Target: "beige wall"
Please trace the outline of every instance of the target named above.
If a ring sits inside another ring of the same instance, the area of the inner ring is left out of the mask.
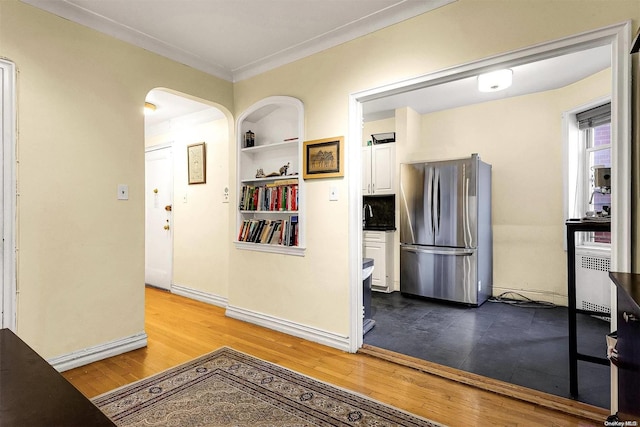
[[[351,93],[634,18],[634,32],[640,17],[637,0],[581,1],[579,10],[573,1],[464,0],[236,84],[226,82],[12,0],[0,1],[0,55],[15,62],[18,69],[18,192],[18,333],[47,358],[139,333],[143,328],[144,235],[143,119],[140,110],[148,90],[162,86],[214,102],[238,115],[253,103],[270,95],[290,95],[305,103],[305,140],[348,134],[348,97]],[[348,206],[349,162],[348,156],[345,179],[315,180],[307,182],[307,249],[305,258],[237,250],[232,245],[233,219],[226,242],[229,253],[229,304],[343,336],[349,334],[349,262],[359,262],[348,250]],[[236,189],[234,149],[229,150],[228,163],[231,189]],[[116,201],[116,185],[129,183],[130,201]],[[337,185],[340,201],[329,202],[329,187]]]
[[[17,224],[18,266],[18,334],[46,359],[133,335],[144,331],[144,145],[142,106],[147,92],[154,87],[168,87],[219,103],[229,110],[233,109],[232,85],[228,83],[13,0],[0,1],[0,55],[14,62],[18,70],[17,87],[18,130],[18,213]],[[129,201],[116,201],[117,184],[129,184]]]

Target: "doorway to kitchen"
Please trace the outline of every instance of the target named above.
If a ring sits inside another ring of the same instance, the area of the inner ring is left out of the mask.
[[[475,78],[482,71],[497,68],[514,68],[569,54],[589,53],[592,49],[607,48],[611,59],[607,88],[612,98],[612,158],[614,206],[612,210],[612,270],[630,271],[630,228],[629,97],[629,62],[627,50],[630,24],[625,23],[584,34],[435,73],[424,77],[352,95],[350,136],[354,142],[363,140],[359,118],[366,117],[368,107],[391,99],[404,104],[396,104],[392,110],[401,113],[406,120],[399,124],[397,130],[398,150],[403,144],[411,150],[398,154],[398,163],[421,160],[459,158],[478,151],[488,163],[493,163],[494,199],[504,201],[502,209],[494,209],[494,295],[510,290],[526,290],[530,297],[545,296],[560,306],[566,306],[566,256],[563,248],[565,219],[561,205],[550,205],[545,201],[562,200],[562,146],[559,113],[552,128],[540,126],[554,133],[550,136],[558,143],[532,157],[526,155],[528,148],[542,148],[536,142],[552,140],[539,137],[530,144],[529,136],[515,121],[507,120],[494,128],[485,140],[477,129],[482,117],[476,114],[466,117],[474,121],[452,120],[442,112],[421,113],[405,102],[412,96],[424,89],[442,89],[449,83]],[[408,316],[416,304],[423,307],[421,318],[426,321],[445,316],[434,307],[427,308],[413,300],[398,299],[381,302]],[[354,256],[352,277],[360,278],[362,247],[362,235],[353,235],[351,248]],[[483,322],[476,317],[481,310],[439,304],[448,312],[454,312],[460,317],[470,317],[476,325]],[[353,230],[362,220],[362,193],[352,191],[354,209],[350,218]],[[352,314],[352,331],[358,334],[356,309],[363,299],[356,289],[360,282],[353,285]],[[446,132],[445,125],[455,130],[455,136],[464,135],[462,123],[472,123],[475,131],[464,140],[457,139]],[[503,146],[496,145],[496,136],[505,135],[504,128],[516,128],[517,137],[505,138],[510,141]],[[509,103],[523,101],[523,95],[495,100],[503,112]],[[611,375],[611,410],[615,412],[616,390],[615,375]],[[525,323],[533,323],[536,317],[541,322],[544,316],[550,316],[550,310],[529,315]],[[491,104],[484,101],[469,108],[474,114]],[[498,362],[504,344],[491,347]],[[449,100],[454,98],[441,93],[427,98]],[[502,305],[485,303],[481,308],[502,309]],[[436,132],[431,139],[420,133],[426,129]],[[534,287],[524,288],[537,275],[541,275]],[[544,95],[537,92],[531,95],[540,104]],[[601,69],[594,72],[597,80],[608,72]],[[550,163],[546,161],[550,153],[555,153],[556,161]],[[357,148],[352,147],[351,158],[359,158]],[[516,111],[530,111],[529,107],[520,104]],[[551,242],[552,252],[545,249],[543,241]],[[505,306],[505,313],[521,308]],[[601,353],[607,349],[602,335]],[[528,158],[536,158],[535,162],[521,163]],[[516,209],[523,209],[522,214],[514,215]],[[552,253],[551,263],[543,262]],[[509,191],[510,185],[516,185],[516,191]],[[400,298],[397,291],[389,298]],[[432,324],[423,327],[437,326],[435,319]],[[544,158],[543,167],[536,168]],[[542,292],[549,283],[555,284]],[[469,309],[478,312],[470,316]],[[510,176],[509,169],[518,173]],[[452,324],[463,324],[449,319]],[[353,187],[360,187],[359,180]]]

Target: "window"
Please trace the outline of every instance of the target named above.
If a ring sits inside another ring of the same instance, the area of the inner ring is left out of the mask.
[[[611,188],[610,184],[611,168],[611,103],[606,103],[574,114],[578,134],[573,147],[569,147],[570,162],[575,162],[574,199],[569,203],[573,205],[573,217],[596,216],[605,216],[609,214],[611,205]],[[581,244],[610,245],[610,233],[584,233]]]

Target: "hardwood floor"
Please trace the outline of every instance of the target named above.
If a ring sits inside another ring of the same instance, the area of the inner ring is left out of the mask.
[[[365,354],[352,354],[226,317],[222,308],[195,301],[152,288],[146,288],[146,331],[149,338],[147,347],[64,372],[63,375],[87,397],[93,397],[187,361],[223,346],[227,346],[320,380],[370,397],[410,412],[450,426],[602,426],[604,419],[598,422],[570,415],[531,403],[498,394]]]

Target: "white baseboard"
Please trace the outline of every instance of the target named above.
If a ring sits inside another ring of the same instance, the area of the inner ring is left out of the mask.
[[[228,304],[227,298],[222,297],[212,294],[197,290],[184,286],[176,284],[171,285],[171,292],[178,295],[199,301],[209,304],[218,306],[224,308],[226,308]]]
[[[292,322],[264,314],[232,306],[228,306],[226,310],[226,315],[232,318],[244,321],[304,339],[349,352],[350,346],[349,338],[347,337],[304,325]]]
[[[62,372],[81,366],[111,357],[147,346],[147,335],[144,331],[140,333],[113,341],[101,344],[47,360],[57,371]]]

